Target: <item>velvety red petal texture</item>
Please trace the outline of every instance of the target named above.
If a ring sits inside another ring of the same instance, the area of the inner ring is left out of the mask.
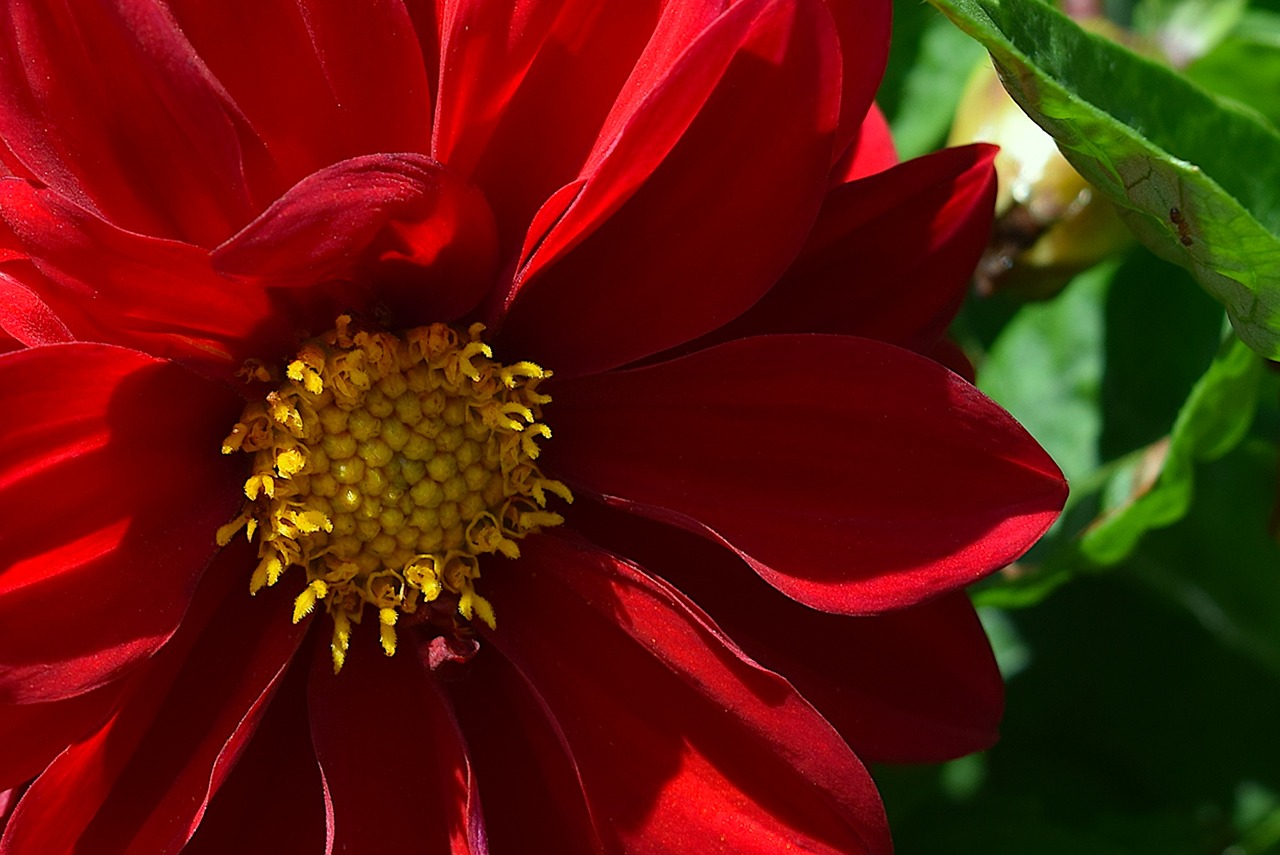
[[[801,246],[824,192],[839,101],[836,34],[828,13],[819,0],[776,2],[745,0],[719,17],[687,49],[596,156],[588,161],[583,188],[520,269],[500,335],[503,347],[566,375],[606,369],[676,345],[721,325],[753,303],[773,283]]]
[[[149,2],[55,4],[42,0],[16,0],[0,10],[0,135],[6,143],[5,163],[16,175],[34,177],[59,193],[129,230],[206,245],[216,244],[252,215],[253,208],[243,176],[251,148],[260,145],[232,102],[183,38],[163,7]]]
[[[511,3],[504,0],[465,0],[443,4],[446,60],[441,67],[441,88],[434,138],[434,155],[484,188],[497,215],[505,251],[518,249],[526,228],[539,205],[562,186],[576,178],[621,90],[625,97],[643,89],[624,88],[664,11],[668,15],[705,16],[709,1],[663,4],[658,0],[633,0],[624,6],[604,0]],[[479,40],[473,33],[481,29],[497,35]]]
[[[626,80],[602,122],[588,158],[584,173],[591,174],[608,157],[627,125],[635,121],[636,114],[644,111],[654,92],[670,85],[668,78],[682,73],[681,66],[689,62],[688,53],[701,51],[700,57],[720,67],[724,59],[723,48],[735,49],[732,44],[741,40],[741,26],[756,27],[751,19],[759,15],[765,4],[749,4],[750,8],[726,15],[733,6],[741,4],[742,0],[689,0],[689,2],[664,3],[656,10],[658,15],[643,49],[633,62]],[[710,70],[711,77],[685,77],[683,82],[697,81],[700,85],[691,86],[689,103],[676,107],[678,115],[672,116],[674,131],[687,126],[691,112],[700,109],[707,92],[705,86],[714,84],[714,77],[723,71],[723,67]],[[647,156],[656,160],[661,158],[672,141],[670,137]]]
[[[528,851],[534,846],[559,855],[582,855],[608,852],[593,823],[576,762],[561,727],[539,691],[506,660],[491,649],[469,662],[469,670],[447,687],[468,742],[468,753],[480,785],[492,851],[499,853]]]
[[[636,561],[668,581],[710,613],[727,634],[761,664],[785,676],[841,734],[862,760],[880,762],[939,762],[987,748],[994,742],[1003,709],[1003,684],[987,638],[964,593],[949,594],[916,606],[879,615],[855,618],[812,610],[786,597],[750,572],[739,557],[721,546],[682,530],[592,503],[580,503],[573,508],[573,525],[593,540]]]
[[[2,830],[12,812],[21,796],[23,789],[22,787],[16,787],[4,791],[0,791],[0,830]]]
[[[648,3],[612,16],[602,16],[599,2],[575,0],[560,3],[538,2],[495,2],[491,0],[447,0],[440,5],[440,75],[432,154],[466,175],[471,173],[516,93],[523,86],[533,66],[544,54],[569,53],[573,30],[601,28],[603,17],[613,17],[642,38],[648,33],[643,21],[653,15]],[[633,55],[617,57],[623,71],[630,68]],[[615,47],[617,38],[601,40],[597,39]]]
[[[840,0],[826,0],[839,34],[843,69],[840,120],[835,150],[837,156],[846,149],[858,134],[858,130],[873,103],[873,98],[882,78],[888,57],[893,3],[883,0],[862,0],[855,2]]]
[[[7,855],[36,851],[135,852],[176,853],[193,833],[213,792],[222,784],[254,731],[306,628],[281,619],[289,610],[289,592],[272,590],[252,601],[245,595],[240,571],[251,561],[249,549],[234,549],[212,569],[180,631],[130,687],[127,700],[111,721],[92,737],[67,749],[28,790],[0,841],[0,853]]]
[[[42,703],[0,705],[0,734],[20,734],[22,738],[6,738],[4,751],[0,756],[0,791],[4,791],[34,778],[68,745],[96,730],[105,720],[117,701],[122,689],[120,684],[109,684],[94,691],[57,701]]]
[[[770,633],[760,622],[745,620],[745,608],[739,611],[733,627],[746,646],[770,651],[769,664],[786,674],[866,761],[902,763],[940,762],[992,746],[998,737],[997,725],[1004,711],[1002,680],[984,631],[966,595],[962,591],[890,613],[842,621],[836,616],[805,611],[798,603],[780,606],[775,613],[779,620],[804,629],[802,633]]]
[[[218,454],[222,439],[241,407],[235,395],[175,365],[136,352],[102,345],[66,344],[19,351],[0,357],[0,387],[6,390],[7,417],[0,421],[0,446],[7,450],[0,468],[0,604],[0,702],[37,702],[69,697],[101,685],[154,653],[177,628],[196,584],[216,550],[212,537],[217,527],[233,517],[238,505],[237,464]]]
[[[548,536],[525,540],[519,571],[486,576],[500,628],[485,635],[538,690],[572,748],[592,814],[607,849],[634,852],[720,851],[739,853],[775,853],[786,848],[829,853],[887,852],[891,849],[874,786],[848,747],[784,680],[747,659],[677,591],[604,552]]]
[[[366,636],[353,645],[342,673],[334,675],[325,632],[320,634],[308,683],[311,732],[324,784],[331,831],[329,850],[356,855],[419,851],[460,855],[487,853],[475,784],[457,723],[436,682],[410,651],[388,658]]]
[[[884,172],[831,189],[803,252],[779,283],[744,315],[708,340],[719,340],[767,333],[827,332],[876,338],[926,353],[943,335],[968,289],[971,273],[989,237],[996,187],[992,146],[976,145],[945,150],[900,164]]]
[[[228,378],[247,358],[264,356],[264,340],[291,340],[295,319],[273,314],[271,299],[259,286],[228,281],[213,272],[206,252],[196,247],[121,230],[52,192],[18,179],[0,179],[0,215],[22,244],[40,275],[20,279],[22,285],[37,295],[78,340],[118,344],[203,367]],[[8,272],[19,279],[24,267],[10,267]]]
[[[791,597],[821,610],[865,615],[907,605],[973,581],[1017,558],[1049,527],[1065,500],[1066,484],[1053,461],[1009,415],[967,383],[930,360],[879,342],[849,337],[791,335],[738,340],[658,365],[555,383],[554,455],[549,451],[544,469],[583,493],[721,541],[742,555],[765,579]]]
[[[251,740],[212,799],[192,839],[182,851],[184,855],[280,855],[284,853],[326,853],[326,820],[322,784],[311,740],[306,703],[306,677],[309,670],[308,656],[301,651],[282,679]]]
[[[309,0],[168,0],[172,15],[206,66],[224,88],[269,153],[273,170],[253,183],[253,196],[261,209],[304,176],[346,159],[381,152],[428,152],[430,148],[431,107],[428,74],[411,20],[401,0],[364,0],[356,4]]]
[[[847,151],[833,169],[832,185],[837,186],[884,171],[898,164],[899,160],[889,124],[883,112],[873,103]]]
[[[288,191],[261,216],[212,253],[214,268],[225,275],[273,285],[302,286],[349,278],[379,282],[380,298],[412,308],[398,314],[404,325],[453,320],[476,306],[489,288],[496,265],[496,234],[491,211],[480,192],[432,159],[421,155],[369,155],[342,162],[309,176]]]
[[[73,342],[74,337],[66,325],[38,295],[13,276],[0,272],[0,327],[16,341],[28,346]]]

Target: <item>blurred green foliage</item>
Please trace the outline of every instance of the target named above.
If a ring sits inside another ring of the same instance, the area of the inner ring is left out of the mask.
[[[1235,23],[1231,16],[1211,15],[1201,0],[1185,0],[1178,8],[1147,17],[1152,30],[1141,52],[1116,42],[1117,34],[1091,32],[1039,0],[929,0],[991,51],[992,61],[1010,95],[1056,141],[1063,157],[1112,202],[1133,233],[1152,251],[1187,268],[1204,287],[1225,306],[1237,333],[1261,355],[1280,360],[1280,133],[1255,110],[1200,88],[1167,64],[1189,62]],[[1193,29],[1179,12],[1186,7],[1206,18],[1195,39],[1185,35]]]
[[[1001,295],[968,301],[952,332],[977,365],[979,386],[1011,410],[1058,460],[1073,485],[1063,519],[1029,555],[974,591],[1009,686],[1003,740],[989,752],[936,767],[876,769],[901,855],[984,853],[991,855],[1261,855],[1280,852],[1280,543],[1277,526],[1280,372],[1240,344],[1227,327],[1223,310],[1184,269],[1136,248],[1077,277],[1062,294],[1049,302],[1021,304]],[[1139,0],[1097,5],[1156,42],[1173,26],[1195,31],[1196,14],[1214,15],[1184,73],[1201,85],[1246,103],[1274,123],[1280,115],[1280,0],[1217,5],[1200,0]],[[895,42],[880,100],[904,158],[941,146],[964,78],[982,54],[931,7],[913,0],[895,0]]]

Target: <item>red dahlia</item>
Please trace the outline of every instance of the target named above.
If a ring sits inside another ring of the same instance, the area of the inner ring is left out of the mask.
[[[985,237],[993,195],[990,148],[960,148],[899,165],[871,100],[887,50],[888,0],[743,0],[739,3],[439,0],[9,0],[0,32],[0,240],[0,397],[0,735],[0,852],[888,852],[890,845],[878,796],[860,760],[938,760],[990,744],[1001,707],[1000,681],[962,586],[1017,558],[1054,520],[1066,493],[1059,470],[1009,416],[936,360],[962,364],[940,341]]]

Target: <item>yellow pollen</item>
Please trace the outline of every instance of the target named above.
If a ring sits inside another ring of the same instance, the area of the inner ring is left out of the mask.
[[[518,539],[564,520],[546,507],[548,493],[570,503],[573,496],[563,483],[543,477],[536,464],[538,440],[552,436],[541,420],[541,407],[551,399],[536,388],[551,373],[530,362],[500,365],[480,336],[484,326],[475,323],[464,333],[442,323],[414,329],[400,335],[357,328],[349,316],[340,316],[335,329],[302,347],[280,377],[257,362],[245,369],[246,378],[279,382],[278,388],[248,406],[222,445],[223,454],[242,452],[252,456],[252,471],[243,488],[247,500],[239,516],[217,530],[217,543],[225,546],[242,527],[258,545],[259,564],[250,577],[250,593],[275,585],[290,568],[299,567],[307,577],[294,603],[293,620],[296,624],[322,603],[333,622],[332,653],[336,673],[345,661],[353,625],[361,623],[367,607],[376,614],[380,644],[387,656],[396,653],[396,624],[428,603],[448,603],[462,619],[497,625],[492,604],[476,590],[482,554],[519,557]]]

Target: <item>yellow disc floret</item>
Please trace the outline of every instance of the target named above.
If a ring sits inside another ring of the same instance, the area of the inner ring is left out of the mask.
[[[303,346],[274,391],[248,406],[223,445],[223,453],[245,452],[253,456],[252,471],[243,488],[247,501],[240,515],[217,532],[218,543],[225,546],[242,527],[258,543],[259,563],[250,580],[251,593],[275,584],[290,567],[302,568],[307,579],[294,604],[293,619],[297,623],[321,602],[333,621],[332,653],[336,672],[344,663],[352,629],[369,610],[376,615],[382,647],[389,656],[396,650],[396,622],[428,603],[456,603],[456,614],[495,626],[494,607],[476,591],[481,555],[493,553],[516,559],[523,536],[563,522],[560,515],[545,509],[549,493],[573,501],[568,488],[538,471],[539,439],[552,435],[541,419],[541,407],[551,400],[536,387],[552,373],[526,361],[502,366],[479,336],[484,326],[475,323],[464,333],[440,323],[399,334],[357,329],[349,316],[341,316],[333,331]],[[271,372],[258,365],[249,372],[256,379],[271,378]]]

